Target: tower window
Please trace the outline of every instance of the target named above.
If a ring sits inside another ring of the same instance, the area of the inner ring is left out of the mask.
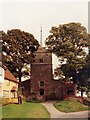
[[[40,62],[43,63],[43,59],[39,59]]]
[[[40,89],[40,95],[44,95],[44,89]]]
[[[44,86],[44,82],[42,80],[40,83],[40,87]]]

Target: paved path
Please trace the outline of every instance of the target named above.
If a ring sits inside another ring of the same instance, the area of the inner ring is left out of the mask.
[[[54,103],[56,102],[51,101],[47,101],[49,102],[45,102],[41,104],[44,105],[50,114],[51,116],[51,118],[88,118],[88,115],[90,118],[89,112],[87,111],[77,112],[69,113],[61,112],[54,107],[53,104]],[[84,120],[89,120],[87,119],[86,119]]]

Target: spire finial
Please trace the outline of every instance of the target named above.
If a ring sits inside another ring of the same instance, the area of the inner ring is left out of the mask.
[[[40,31],[40,44],[42,48],[42,26],[41,24]]]

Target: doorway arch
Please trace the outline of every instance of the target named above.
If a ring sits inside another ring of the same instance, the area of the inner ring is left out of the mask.
[[[41,96],[45,95],[44,94],[44,89],[41,88],[40,91],[39,91]]]

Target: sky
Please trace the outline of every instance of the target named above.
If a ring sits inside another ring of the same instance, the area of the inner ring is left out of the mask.
[[[49,31],[50,31],[52,26],[59,26],[57,25],[73,22],[79,22],[88,29],[88,0],[51,0],[30,0],[1,0],[0,9],[0,29],[5,31],[13,29],[20,29],[24,31],[28,32],[34,35],[34,36],[40,43],[40,28],[42,25],[42,34],[43,46],[45,40],[49,35]],[[56,67],[58,62],[54,55],[53,60],[54,68]]]

